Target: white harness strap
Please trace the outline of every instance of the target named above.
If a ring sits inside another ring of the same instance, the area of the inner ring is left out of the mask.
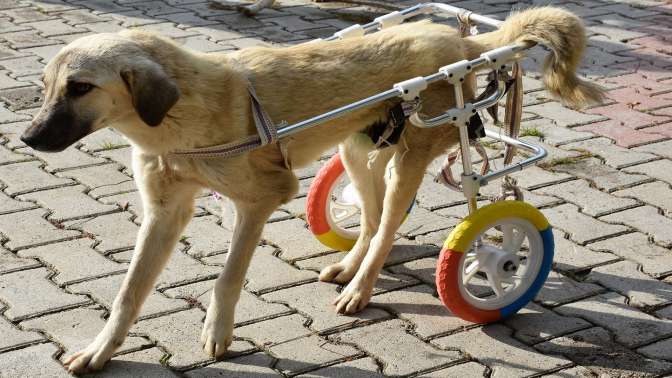
[[[175,151],[170,154],[173,155],[197,158],[230,158],[277,141],[277,131],[276,126],[262,106],[251,83],[248,83],[248,91],[250,96],[252,113],[258,135],[253,135],[237,141],[208,147],[180,150]]]

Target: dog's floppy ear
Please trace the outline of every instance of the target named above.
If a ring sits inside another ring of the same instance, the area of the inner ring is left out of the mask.
[[[160,65],[152,61],[145,59],[140,59],[129,68],[121,71],[121,76],[132,96],[132,102],[135,109],[142,120],[148,125],[154,127],[160,124],[168,112],[178,100],[180,95],[179,90],[174,81],[168,76]]]

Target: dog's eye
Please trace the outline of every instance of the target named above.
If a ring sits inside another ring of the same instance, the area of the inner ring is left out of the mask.
[[[69,83],[68,84],[68,93],[73,96],[82,96],[91,91],[94,87],[92,84],[80,82],[71,82]]]

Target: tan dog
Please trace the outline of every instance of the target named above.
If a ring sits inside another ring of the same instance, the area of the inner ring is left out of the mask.
[[[31,147],[45,151],[61,151],[85,135],[105,127],[113,127],[127,137],[133,145],[133,168],[145,213],[128,273],[113,306],[106,326],[91,345],[64,361],[72,373],[101,368],[123,341],[192,214],[194,195],[203,188],[215,190],[230,198],[236,207],[235,228],[226,266],[216,281],[201,338],[205,351],[212,356],[221,356],[232,342],[235,307],[252,254],[259,241],[265,221],[278,206],[291,200],[297,191],[297,178],[285,165],[281,149],[291,167],[299,167],[315,160],[323,151],[341,142],[341,153],[350,177],[363,199],[362,232],[354,248],[340,263],[324,268],[319,279],[348,284],[335,301],[337,312],[353,313],[362,309],[369,301],[375,281],[392,246],[393,237],[429,163],[458,141],[457,128],[449,126],[432,129],[406,128],[403,137],[407,151],[392,147],[384,148],[370,171],[366,166],[366,154],[374,148],[370,141],[355,135],[365,127],[383,119],[396,100],[364,109],[282,140],[282,149],[276,143],[230,159],[196,159],[169,155],[170,151],[214,145],[237,140],[256,133],[250,109],[246,78],[250,78],[266,110],[275,121],[296,122],[391,88],[394,83],[434,72],[440,67],[462,59],[473,59],[483,52],[521,39],[543,43],[553,51],[545,65],[544,79],[547,89],[568,104],[577,107],[601,100],[600,89],[577,78],[575,72],[585,45],[583,24],[573,14],[554,8],[539,8],[512,15],[499,31],[461,39],[451,27],[422,22],[398,26],[365,37],[331,42],[319,42],[284,48],[251,48],[228,54],[203,54],[185,49],[165,38],[139,31],[87,36],[68,45],[45,67],[46,96],[42,108],[21,139]],[[452,89],[447,83],[432,84],[422,95],[424,112],[433,116],[453,106]],[[474,97],[475,78],[469,75],[465,91],[466,101]],[[383,169],[392,158],[392,176],[386,188],[383,180]]]

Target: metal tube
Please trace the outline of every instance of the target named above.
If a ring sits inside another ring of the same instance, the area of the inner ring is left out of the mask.
[[[346,114],[374,104],[399,96],[401,94],[395,89],[391,89],[389,90],[353,103],[344,106],[300,122],[278,129],[277,134],[279,138],[286,137],[302,130],[328,121],[339,117]]]
[[[439,116],[427,120],[423,120],[418,116],[413,116],[413,124],[422,128],[430,128],[439,126],[452,121],[452,116],[446,112]],[[505,82],[501,81],[498,81],[498,86],[497,91],[490,96],[473,104],[474,108],[478,110],[492,106],[498,102],[505,94]]]
[[[529,166],[534,164],[547,156],[547,152],[543,147],[536,145],[504,135],[486,128],[485,130],[486,136],[514,146],[518,148],[532,152],[534,155],[514,164],[508,166],[500,170],[486,174],[480,178],[480,182],[481,186],[487,185],[491,181],[507,175],[514,172],[520,171]]]
[[[462,14],[470,14],[469,18],[473,21],[483,24],[489,25],[494,27],[498,27],[504,22],[488,17],[473,13],[470,11],[465,9],[452,6],[447,4],[435,3],[425,3],[423,4],[419,4],[429,9],[432,9],[436,11],[448,13],[456,16]],[[431,13],[431,10],[427,10],[426,13]]]

